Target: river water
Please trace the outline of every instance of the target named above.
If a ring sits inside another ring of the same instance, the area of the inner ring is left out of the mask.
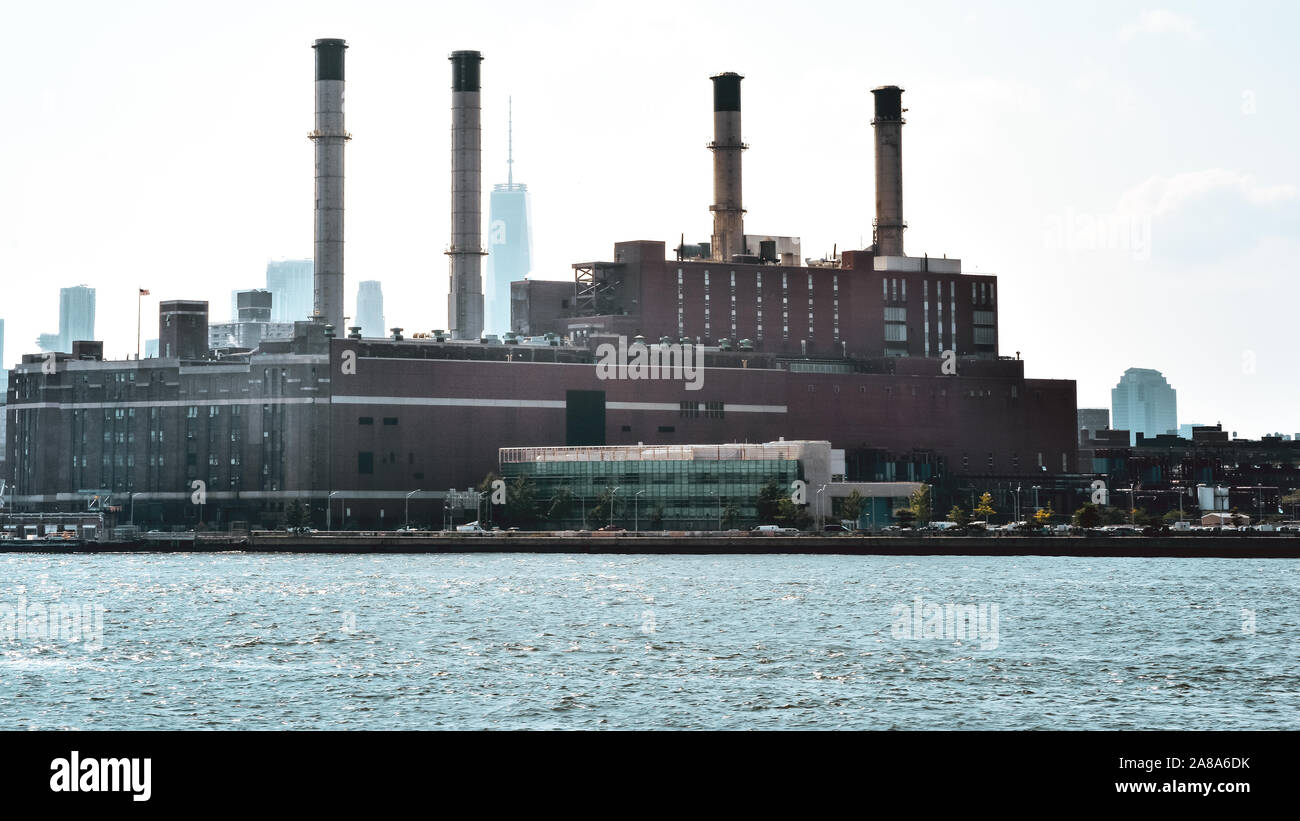
[[[1300,729],[1300,561],[1285,560],[784,556],[444,555],[289,555],[231,554],[91,555],[0,555],[0,716],[3,729],[432,729],[436,728],[623,729]]]

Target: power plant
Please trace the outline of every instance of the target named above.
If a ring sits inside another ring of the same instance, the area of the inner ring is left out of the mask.
[[[1075,382],[1025,378],[1022,360],[998,355],[996,276],[964,274],[958,259],[903,255],[900,88],[888,85],[874,90],[877,196],[873,245],[819,259],[802,258],[798,236],[745,234],[742,188],[741,74],[712,75],[714,216],[710,243],[668,249],[663,241],[617,242],[611,259],[573,263],[573,280],[513,282],[512,325],[523,315],[533,339],[495,341],[484,333],[481,214],[480,52],[451,53],[452,81],[448,324],[451,331],[394,328],[389,339],[344,334],[344,40],[316,40],[314,317],[294,323],[292,338],[263,338],[254,350],[210,350],[204,301],[164,301],[159,358],[106,362],[92,343],[58,355],[55,374],[42,354],[26,354],[9,381],[7,450],[12,502],[34,512],[84,504],[87,494],[132,499],[137,520],[174,525],[276,522],[291,505],[306,504],[314,524],[392,525],[400,502],[448,501],[495,469],[502,448],[642,446],[817,440],[829,442],[837,481],[932,482],[943,493],[965,483],[1010,487],[1031,476],[1047,499],[1078,485]],[[607,378],[594,355],[598,347],[700,351],[694,382]],[[666,518],[691,522],[699,500],[682,496]],[[204,486],[205,508],[191,504],[195,481]]]

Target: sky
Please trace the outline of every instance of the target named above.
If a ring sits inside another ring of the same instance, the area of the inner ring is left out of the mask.
[[[383,281],[387,324],[413,331],[446,327],[451,50],[482,51],[484,188],[506,179],[506,97],[514,97],[515,178],[532,192],[536,278],[569,279],[573,262],[610,257],[616,240],[707,241],[711,228],[711,73],[743,73],[746,231],[801,236],[806,256],[869,245],[874,202],[870,88],[891,83],[904,87],[904,206],[908,254],[960,257],[966,270],[999,275],[1001,353],[1023,356],[1030,377],[1077,380],[1080,407],[1109,407],[1111,389],[1129,366],[1159,369],[1178,391],[1179,422],[1220,423],[1242,436],[1300,432],[1300,284],[1300,96],[1295,93],[1300,3],[1127,3],[533,3],[451,4],[420,2],[24,3],[2,0],[0,67],[0,318],[5,319],[4,365],[34,350],[38,333],[57,331],[58,288],[84,283],[98,289],[98,333],[110,358],[134,354],[137,287],[151,290],[143,305],[144,337],[156,336],[158,299],[208,299],[216,321],[226,317],[231,289],[263,286],[267,260],[312,256],[313,40],[324,36],[347,39],[347,312],[354,316],[356,282]]]

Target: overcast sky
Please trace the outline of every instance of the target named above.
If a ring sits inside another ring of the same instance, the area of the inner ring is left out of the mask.
[[[967,270],[999,274],[1001,353],[1021,352],[1032,377],[1076,379],[1080,406],[1110,406],[1110,390],[1128,366],[1158,368],[1178,391],[1179,422],[1222,423],[1242,435],[1300,431],[1300,288],[1296,272],[1300,238],[1300,111],[1297,4],[789,3],[249,3],[20,3],[4,0],[0,57],[0,316],[6,320],[5,366],[34,349],[37,333],[57,330],[58,287],[85,283],[98,289],[98,335],[114,358],[134,351],[136,287],[152,290],[144,305],[145,337],[156,336],[158,298],[208,299],[215,319],[226,318],[231,288],[263,286],[267,260],[311,256],[313,39],[347,38],[347,314],[360,279],[383,280],[387,323],[409,331],[446,327],[450,51],[482,50],[485,188],[505,180],[506,96],[514,97],[516,180],[527,183],[533,197],[535,277],[567,278],[571,262],[609,257],[619,239],[706,240],[711,230],[711,73],[743,73],[746,231],[803,236],[805,256],[868,244],[874,207],[869,88],[894,83],[905,88],[904,199],[908,253],[961,257]]]

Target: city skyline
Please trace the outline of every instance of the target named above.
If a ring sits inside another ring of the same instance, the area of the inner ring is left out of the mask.
[[[49,76],[39,92],[15,86],[2,92],[19,125],[4,135],[0,171],[23,196],[6,198],[3,215],[14,230],[0,249],[0,267],[18,273],[4,299],[15,339],[31,339],[50,326],[46,307],[60,284],[84,281],[98,289],[105,314],[122,320],[100,329],[108,352],[133,353],[135,287],[151,288],[145,316],[164,298],[225,300],[232,282],[254,286],[267,256],[308,256],[311,146],[302,136],[312,120],[300,52],[319,36],[349,40],[349,279],[381,276],[400,311],[389,322],[413,330],[445,327],[446,272],[441,257],[411,267],[412,238],[446,224],[446,202],[417,194],[446,180],[441,159],[409,166],[422,135],[446,130],[446,106],[414,111],[402,100],[446,72],[420,63],[428,49],[475,48],[484,52],[484,163],[495,168],[507,154],[503,104],[510,93],[521,100],[520,132],[534,158],[529,180],[547,190],[547,211],[538,213],[535,276],[564,279],[575,261],[602,258],[613,241],[636,238],[707,240],[708,126],[681,120],[682,107],[707,104],[707,74],[733,69],[747,76],[746,225],[804,238],[806,256],[870,243],[869,88],[895,82],[907,89],[915,114],[909,120],[907,243],[911,252],[963,257],[971,271],[997,273],[1008,287],[999,331],[1005,353],[1022,352],[1032,376],[1078,380],[1080,407],[1104,405],[1115,374],[1135,360],[1159,369],[1178,387],[1187,418],[1219,420],[1245,437],[1299,426],[1284,415],[1300,401],[1287,359],[1286,280],[1273,263],[1297,251],[1297,160],[1286,147],[1300,117],[1283,81],[1293,60],[1278,39],[1297,10],[1276,4],[1250,6],[1241,15],[1200,3],[1163,13],[1111,4],[1087,12],[1014,6],[988,11],[937,3],[941,11],[813,9],[792,24],[788,54],[759,54],[744,43],[758,19],[738,20],[737,37],[700,56],[684,49],[689,37],[671,8],[648,12],[644,39],[593,39],[595,52],[630,59],[675,55],[660,69],[601,77],[540,57],[537,42],[573,42],[609,25],[612,11],[591,16],[586,6],[518,10],[523,26],[502,33],[472,10],[449,10],[441,27],[416,12],[384,10],[362,16],[329,3],[310,17],[293,4],[267,11],[257,32],[221,19],[200,31],[184,13],[92,9],[64,33],[76,57],[57,64],[35,47],[65,22],[44,9],[22,9],[15,16],[37,34],[2,57],[6,68]],[[917,27],[922,22],[952,48],[924,60],[889,42],[867,57],[821,49],[814,33],[828,24]],[[209,91],[238,123],[256,123],[257,138],[235,147],[192,139]],[[94,100],[77,84],[78,67],[115,43],[163,40],[186,31],[186,51],[130,49],[104,65]],[[114,126],[98,147],[54,136],[94,110]],[[632,92],[652,114],[629,131],[608,99]],[[247,44],[251,59],[215,72],[231,36]],[[54,257],[44,251],[69,229],[86,234],[85,246]],[[1186,344],[1190,330],[1206,326],[1230,342],[1201,350]],[[102,191],[126,192],[127,208],[89,210]],[[167,124],[144,105],[161,94],[175,101]],[[542,124],[581,117],[584,127],[555,136]],[[1029,27],[1053,34],[1054,49],[1022,36]],[[6,366],[35,347],[9,341]],[[1092,125],[1100,115],[1124,125],[1101,135]],[[560,100],[545,92],[556,85],[586,90]],[[169,271],[175,257],[187,258],[187,280]],[[724,7],[706,4],[698,14],[719,19]],[[1223,310],[1220,298],[1252,310]],[[978,52],[980,73],[964,70]],[[803,157],[798,177],[785,171]],[[833,118],[790,116],[827,111]]]

